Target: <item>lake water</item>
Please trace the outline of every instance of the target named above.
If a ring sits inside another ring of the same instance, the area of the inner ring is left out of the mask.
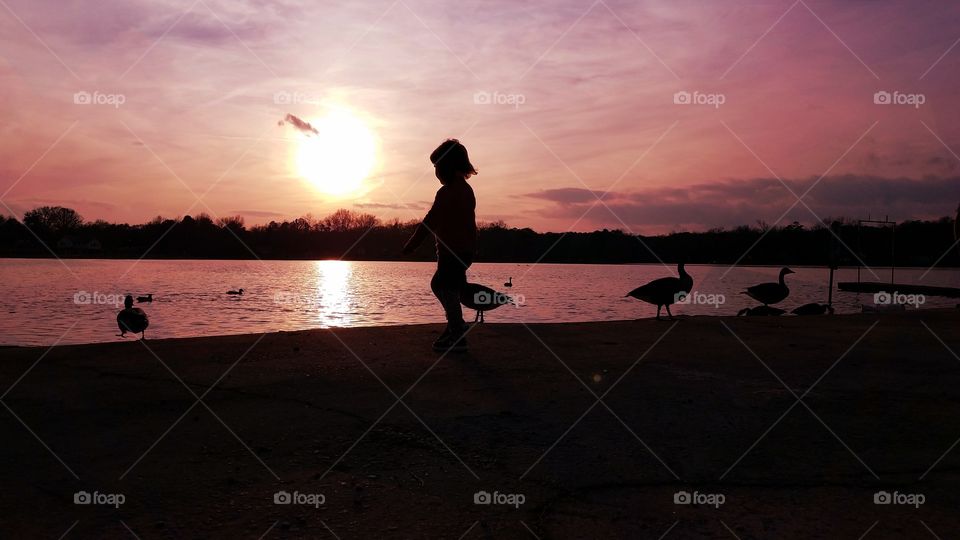
[[[202,336],[332,327],[346,327],[443,322],[442,312],[428,287],[434,264],[397,262],[295,261],[99,260],[0,259],[0,345],[42,345],[118,341],[116,315],[125,294],[154,294],[154,302],[140,305],[151,318],[147,338]],[[632,319],[655,316],[656,308],[623,295],[637,286],[676,270],[658,265],[585,265],[478,263],[469,269],[468,279],[507,292],[521,300],[521,307],[505,306],[486,314],[486,322],[571,322]],[[779,268],[688,265],[702,304],[675,305],[673,314],[728,315],[755,304],[740,292],[748,285],[776,280]],[[826,302],[828,277],[826,268],[794,268],[797,273],[786,277],[792,295],[779,306],[788,310],[808,302]],[[921,279],[925,269],[897,269],[896,282],[960,287],[957,270],[934,270]],[[861,312],[861,304],[873,304],[873,295],[834,292],[834,305],[838,313]],[[926,298],[921,308],[956,306],[957,299]],[[856,281],[856,268],[838,270],[836,281]],[[226,290],[244,288],[242,297],[227,296]],[[883,282],[889,279],[889,270],[874,269]],[[512,276],[514,285],[510,290],[501,285]],[[465,309],[465,318],[473,321],[473,312]],[[876,280],[863,269],[863,280]]]

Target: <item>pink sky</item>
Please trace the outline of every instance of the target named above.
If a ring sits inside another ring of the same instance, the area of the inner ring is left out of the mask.
[[[438,187],[426,156],[445,137],[460,137],[481,173],[472,180],[478,197],[478,218],[552,231],[619,228],[648,233],[793,220],[810,223],[820,216],[927,218],[953,214],[960,199],[960,107],[960,45],[960,4],[934,1],[753,2],[427,1],[413,0],[349,2],[187,0],[175,1],[104,0],[100,2],[4,0],[0,4],[0,174],[1,214],[17,213],[45,203],[74,207],[87,219],[136,222],[206,212],[216,216],[243,214],[248,224],[328,213],[339,207],[363,209],[383,217],[419,218]],[[315,190],[291,164],[297,142],[290,129],[276,125],[288,112],[308,120],[334,103],[358,112],[379,141],[377,164],[364,194],[334,201]],[[123,94],[120,107],[74,105],[75,91]],[[677,91],[723,95],[721,106],[674,104]],[[922,106],[874,104],[874,93],[923,94]],[[474,103],[478,91],[523,97],[521,106]],[[314,103],[277,104],[277,92],[310,97]],[[795,196],[812,187],[801,205]]]

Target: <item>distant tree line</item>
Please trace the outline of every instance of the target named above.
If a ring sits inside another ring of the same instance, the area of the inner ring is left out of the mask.
[[[959,266],[960,260],[953,233],[953,219],[945,217],[935,221],[906,221],[897,224],[895,236],[890,227],[858,226],[857,222],[843,219],[827,220],[832,225],[808,228],[796,222],[783,226],[756,225],[696,232],[681,232],[652,236],[635,235],[619,230],[601,230],[592,232],[540,233],[528,228],[512,228],[501,222],[480,224],[478,261],[574,263],[645,263],[684,260],[689,263],[829,265],[852,266],[859,259],[872,266],[885,265],[895,260],[899,266]],[[374,215],[341,209],[319,220],[308,215],[293,220],[246,227],[241,215],[214,219],[204,213],[175,219],[158,217],[146,223],[134,225],[85,220],[75,211],[65,207],[45,206],[28,211],[21,220],[0,215],[0,257],[57,257],[195,259],[293,259],[408,260],[399,250],[418,222],[380,219]],[[416,252],[414,260],[431,260],[433,247],[426,243]]]

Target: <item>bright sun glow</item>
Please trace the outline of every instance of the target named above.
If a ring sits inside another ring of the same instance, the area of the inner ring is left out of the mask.
[[[359,117],[345,109],[336,109],[317,119],[307,119],[319,133],[302,137],[297,150],[296,161],[298,173],[325,194],[342,197],[360,194],[364,189],[364,181],[372,172],[376,157],[376,141],[372,132]]]

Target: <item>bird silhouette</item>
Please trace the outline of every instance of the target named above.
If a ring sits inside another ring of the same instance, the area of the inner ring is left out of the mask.
[[[227,291],[227,293],[225,294],[232,295],[242,295],[245,289],[241,288],[240,289]]]
[[[141,333],[141,338],[145,340],[145,330],[149,325],[149,321],[147,315],[142,309],[133,307],[133,296],[127,295],[124,301],[125,308],[118,313],[117,318],[117,323],[121,332],[120,337],[125,337],[125,332]]]
[[[153,293],[149,294],[145,295],[147,296],[139,296],[137,297],[137,301],[138,303],[142,303],[146,302],[148,303],[153,301],[152,294]]]
[[[789,288],[785,285],[784,276],[795,272],[790,269],[785,267],[781,269],[779,276],[779,282],[772,282],[757,284],[746,289],[743,293],[767,306],[781,302],[789,295]]]
[[[778,316],[783,314],[786,310],[766,305],[749,308],[744,308],[737,313],[738,316]]]
[[[484,313],[498,308],[503,305],[513,304],[516,305],[516,301],[512,298],[491,288],[479,284],[471,283],[467,283],[461,291],[461,304],[470,309],[476,310],[476,316],[474,322],[484,322]]]
[[[685,266],[682,262],[678,264],[678,277],[671,277],[659,278],[633,290],[626,295],[657,306],[656,320],[661,320],[660,316],[661,308],[665,306],[670,319],[674,319],[669,307],[691,291],[693,284],[693,279],[685,270]]]
[[[802,316],[815,315],[822,315],[826,313],[833,314],[835,310],[829,304],[809,303],[798,307],[792,310],[791,313]]]
[[[507,282],[504,283],[503,286],[508,288],[513,286],[512,281],[512,277],[510,277]]]

